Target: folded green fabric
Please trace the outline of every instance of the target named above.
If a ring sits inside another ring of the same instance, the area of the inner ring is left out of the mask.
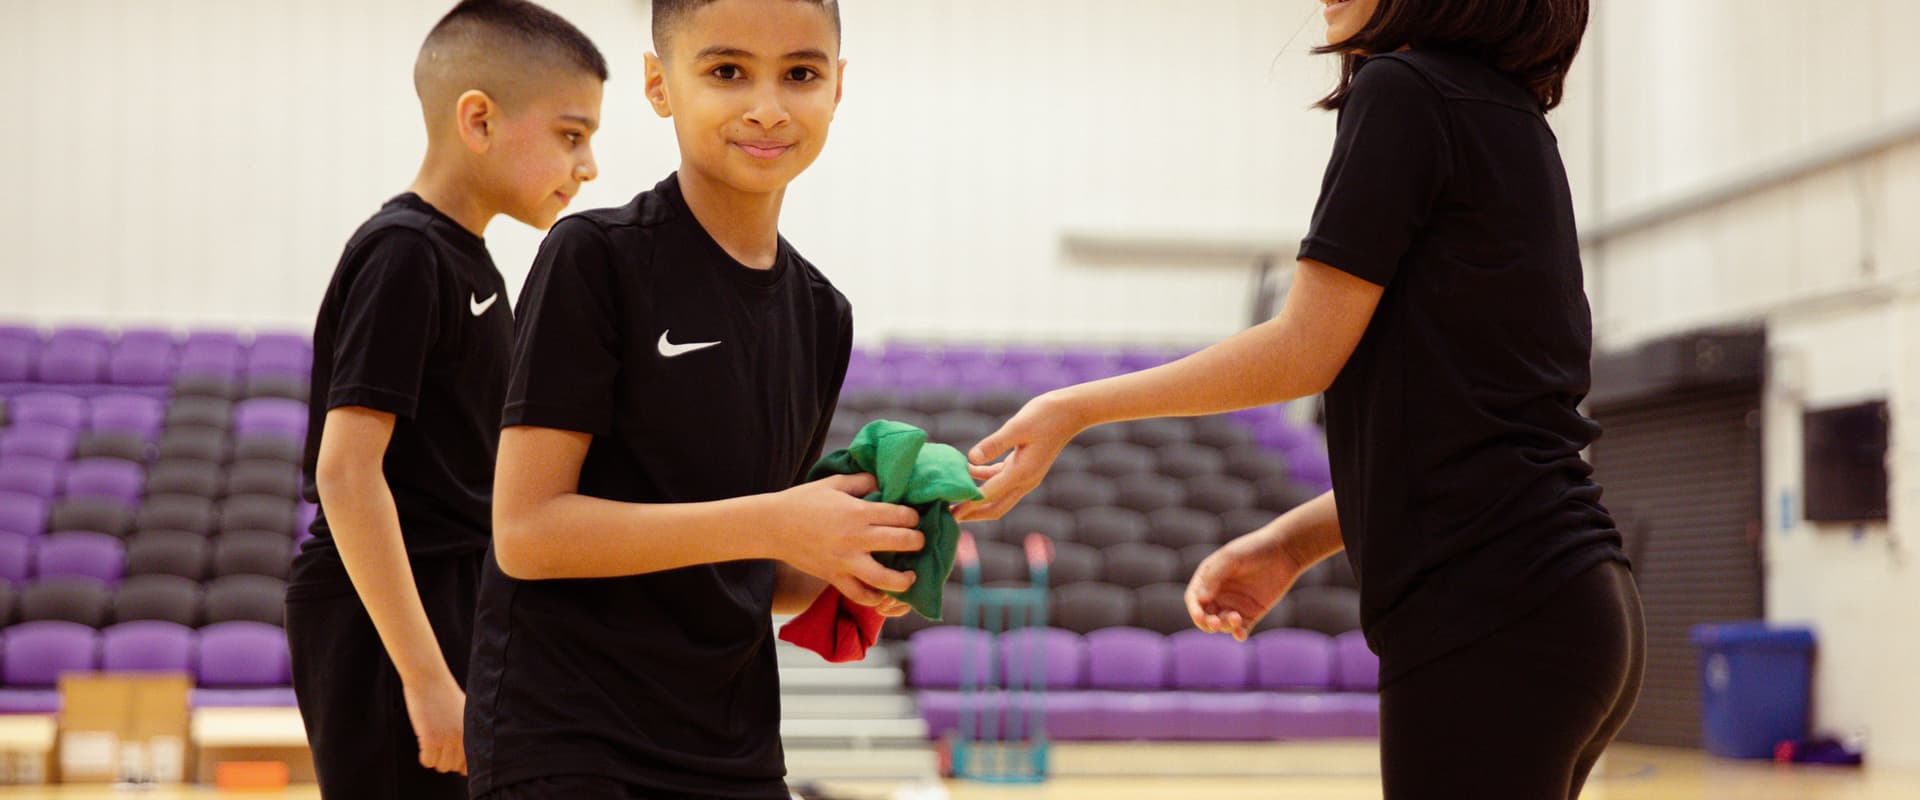
[[[915,584],[903,593],[889,593],[929,620],[941,620],[943,588],[954,566],[959,530],[950,510],[953,503],[983,499],[969,474],[967,458],[954,448],[943,444],[928,444],[928,433],[910,424],[878,419],[864,427],[848,447],[825,455],[809,472],[808,481],[839,474],[872,473],[880,489],[866,500],[911,506],[921,515],[918,529],[925,535],[925,545],[920,551],[875,553],[876,560],[890,569],[915,572]]]

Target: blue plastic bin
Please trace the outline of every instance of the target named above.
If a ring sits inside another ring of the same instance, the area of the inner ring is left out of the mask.
[[[1809,704],[1814,633],[1806,627],[1775,627],[1761,621],[1694,626],[1690,636],[1698,649],[1701,668],[1702,725],[1705,750],[1716,756],[1751,759],[1771,759],[1778,742],[1805,739],[1809,730]]]

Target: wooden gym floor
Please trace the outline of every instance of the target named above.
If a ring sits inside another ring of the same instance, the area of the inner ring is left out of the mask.
[[[1283,743],[1270,745],[1198,745],[1164,744],[1066,745],[1054,749],[1055,779],[1037,786],[997,786],[951,781],[944,786],[953,800],[1057,800],[1202,798],[1206,800],[1358,800],[1380,797],[1375,750],[1372,745]],[[1612,750],[1583,797],[1592,800],[1902,800],[1920,797],[1920,773],[1873,768],[1777,767],[1771,764],[1721,761],[1694,751],[1619,745]],[[158,800],[222,796],[212,789],[177,787],[115,790],[109,787],[0,787],[0,798],[79,800],[134,797]],[[941,794],[903,791],[891,784],[839,783],[827,785],[834,796],[857,800],[932,800]],[[252,797],[318,798],[318,792],[310,785],[277,792],[234,795]]]

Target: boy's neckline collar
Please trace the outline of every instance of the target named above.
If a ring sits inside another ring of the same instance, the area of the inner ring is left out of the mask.
[[[485,251],[485,239],[469,230],[443,211],[426,200],[416,192],[409,190],[393,197],[388,203],[403,205],[424,212],[445,223],[456,232],[455,236]]]
[[[677,213],[684,214],[691,228],[697,231],[697,239],[721,265],[722,270],[736,280],[756,289],[766,289],[777,285],[789,271],[793,253],[790,246],[783,236],[777,237],[777,252],[772,266],[767,269],[755,269],[740,262],[723,248],[699,221],[687,203],[680,184],[679,172],[672,172],[656,186],[656,191],[667,197]]]

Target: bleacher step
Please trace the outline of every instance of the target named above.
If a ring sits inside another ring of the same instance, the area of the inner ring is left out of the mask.
[[[891,694],[783,694],[781,701],[783,718],[792,719],[887,718],[907,718],[916,715],[916,708],[911,696],[901,693]]]
[[[855,779],[884,779],[908,781],[936,777],[938,769],[938,756],[932,748],[923,743],[915,747],[870,749],[866,750],[822,749],[788,747],[785,752],[790,784],[816,780]]]

